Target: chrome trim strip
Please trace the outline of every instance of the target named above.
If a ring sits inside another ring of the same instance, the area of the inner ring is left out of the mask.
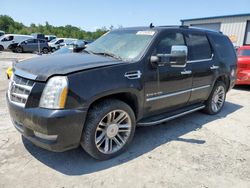
[[[20,126],[18,123],[14,122],[14,125],[16,129],[22,133],[24,133],[24,131]]]
[[[30,86],[17,84],[14,82],[13,81],[13,85],[21,88],[26,90],[31,91],[33,87],[34,86]]]
[[[177,114],[173,116],[159,120],[151,122],[139,123],[137,124],[143,126],[147,126],[159,124],[164,122],[169,121],[178,117],[194,112],[202,109],[205,108],[205,105],[198,107],[188,111],[182,112],[184,113]]]
[[[141,78],[142,73],[141,72],[139,69],[138,71],[134,71],[126,72],[124,76],[129,79],[137,79]]]
[[[25,106],[25,104],[24,103],[20,103],[13,101],[10,99],[10,95],[8,91],[8,95],[7,93],[9,102],[17,106],[24,108]]]
[[[27,72],[23,71],[24,70],[15,69],[14,74],[19,76],[25,78],[32,80],[34,80],[38,77],[37,76]]]
[[[192,89],[188,89],[188,90],[181,91],[173,93],[162,95],[154,97],[148,98],[147,97],[146,101],[151,101],[160,99],[170,97],[177,95],[183,94],[188,92],[192,91]]]
[[[207,58],[209,59],[205,59],[195,60],[187,61],[187,63],[195,63],[200,62],[211,61],[213,59],[211,58]]]
[[[26,99],[27,101],[28,95],[15,93],[11,93],[11,95],[15,95],[13,96],[21,98],[23,99]]]
[[[154,97],[148,98],[146,100],[147,102],[160,99],[170,97],[177,95],[183,94],[188,92],[195,91],[202,89],[204,89],[209,87],[212,85],[205,85],[203,86],[202,86],[186,90],[182,91],[179,91],[174,93],[166,94]]]
[[[192,89],[192,91],[194,91],[202,89],[208,88],[212,85],[206,85],[198,87]]]

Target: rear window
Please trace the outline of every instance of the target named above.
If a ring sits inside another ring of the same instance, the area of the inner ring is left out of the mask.
[[[212,54],[212,51],[208,40],[205,34],[196,34],[191,33],[186,36],[186,40],[188,47],[188,60],[200,60],[207,59],[211,58]]]
[[[209,34],[209,38],[210,38],[212,43],[213,43],[215,48],[218,53],[219,57],[225,62],[230,62],[235,61],[236,57],[235,49],[234,48],[231,42],[228,37],[224,36],[225,35],[213,34]]]
[[[238,56],[250,56],[250,49],[245,49],[243,50],[239,50]]]

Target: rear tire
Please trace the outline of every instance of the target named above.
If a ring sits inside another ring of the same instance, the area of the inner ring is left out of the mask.
[[[104,160],[112,158],[120,154],[128,147],[132,140],[134,135],[136,123],[135,116],[133,111],[130,106],[123,102],[119,100],[113,99],[114,100],[109,99],[101,102],[90,109],[85,123],[82,136],[81,145],[84,149],[89,154],[96,159],[100,160]]]
[[[42,54],[48,54],[49,53],[49,49],[47,48],[43,48],[42,52],[44,53]]]
[[[225,102],[226,96],[226,87],[225,83],[221,81],[217,81],[208,99],[205,104],[206,106],[204,110],[203,111],[208,114],[211,115],[213,115],[219,113],[223,107]]]
[[[0,47],[0,51],[4,51],[4,48],[1,44]]]

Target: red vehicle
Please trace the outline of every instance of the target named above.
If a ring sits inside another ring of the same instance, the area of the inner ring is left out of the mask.
[[[250,46],[243,46],[239,48],[237,52],[238,56],[238,64],[237,79],[236,84],[239,85],[250,85]]]

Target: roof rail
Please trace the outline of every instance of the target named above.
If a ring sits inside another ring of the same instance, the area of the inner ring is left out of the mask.
[[[157,27],[174,27],[185,28],[189,28],[189,26],[185,25],[164,25],[160,26]]]

